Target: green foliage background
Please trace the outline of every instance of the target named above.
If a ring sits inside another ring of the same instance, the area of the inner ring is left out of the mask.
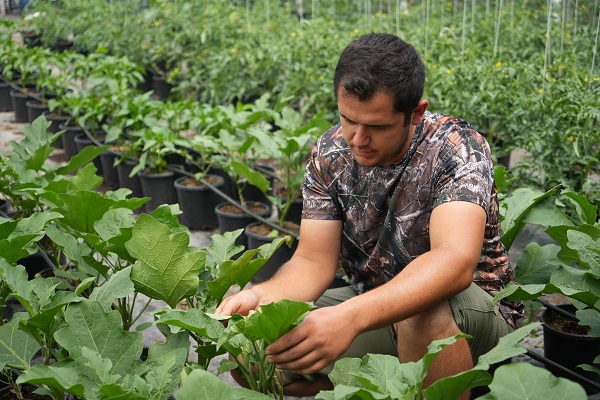
[[[175,86],[174,99],[192,99],[215,105],[239,101],[252,102],[265,93],[271,93],[273,104],[286,98],[306,117],[326,109],[331,122],[337,121],[331,81],[337,57],[347,43],[368,31],[382,31],[396,33],[417,47],[427,66],[426,98],[430,100],[430,110],[454,115],[465,119],[487,134],[495,155],[500,158],[515,149],[524,149],[528,155],[514,170],[522,183],[535,185],[546,190],[558,184],[585,193],[596,205],[600,199],[598,184],[598,161],[600,157],[600,81],[598,63],[598,3],[590,0],[539,1],[491,0],[354,1],[326,0],[261,1],[173,0],[67,1],[37,0],[29,11],[41,14],[28,22],[29,28],[43,33],[43,41],[49,46],[59,37],[70,37],[79,51],[90,52],[100,49],[116,56],[126,56],[148,70],[165,77]]]

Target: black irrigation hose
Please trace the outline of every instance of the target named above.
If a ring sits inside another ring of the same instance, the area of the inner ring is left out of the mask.
[[[38,101],[43,101],[42,97],[32,93],[28,92],[25,91],[23,87],[20,86],[15,84],[11,81],[6,78],[5,76],[0,74],[0,79],[2,80],[9,86],[14,90],[26,95],[31,98]]]
[[[239,202],[232,198],[204,179],[200,178],[196,178],[195,174],[192,173],[183,169],[167,165],[166,168],[170,171],[196,179],[218,195],[224,200],[240,209],[245,214],[252,217],[265,224],[298,240],[298,234],[288,230],[266,219],[261,216],[254,213],[242,206]],[[83,128],[84,132],[94,145],[98,146],[102,145],[91,133],[88,129]],[[138,162],[139,160],[134,157],[128,156],[128,161]],[[117,156],[121,156],[123,154],[109,149],[107,150]],[[263,172],[261,168],[260,172]],[[266,173],[269,171],[264,171]]]
[[[573,314],[557,306],[542,299],[538,298],[535,300],[540,303],[545,307],[573,321],[578,322],[579,322],[579,319]]]

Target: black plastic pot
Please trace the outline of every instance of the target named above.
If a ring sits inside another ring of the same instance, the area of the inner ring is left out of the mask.
[[[63,39],[58,39],[52,47],[55,51],[60,53],[70,49],[73,47],[73,42]]]
[[[70,117],[70,115],[64,115],[49,111],[50,110],[46,110],[41,113],[51,124],[48,130],[54,134],[60,131],[60,125],[66,123]],[[63,144],[62,137],[60,137],[52,143],[52,147],[63,149]]]
[[[152,80],[152,88],[157,96],[162,100],[166,100],[169,96],[172,89],[172,85],[167,82],[162,76],[158,75],[153,75]]]
[[[4,82],[0,81],[0,112],[13,111],[13,106],[11,96],[10,97],[11,88],[9,84]]]
[[[258,272],[252,277],[252,282],[259,283],[267,280],[273,276],[281,266],[291,258],[297,247],[299,241],[295,240],[290,248],[285,243],[280,246]],[[244,232],[248,239],[248,249],[255,249],[264,244],[271,243],[274,239],[274,238],[258,234],[252,231],[253,227],[260,225],[262,222],[253,222],[246,227]]]
[[[43,114],[43,112],[49,110],[48,103],[33,99],[31,99],[26,102],[26,104],[28,115],[28,122],[31,123]]]
[[[142,92],[143,93],[147,92],[153,89],[152,86],[153,79],[153,75],[150,72],[146,71],[145,72],[143,76],[144,76],[144,80],[136,85],[136,89]]]
[[[179,206],[182,212],[182,224],[192,230],[209,230],[215,228],[218,224],[218,219],[214,209],[221,201],[220,196],[206,186],[199,184],[192,185],[185,182],[198,182],[191,178],[184,176],[179,178],[173,183],[176,190]],[[204,179],[214,182],[210,184],[220,190],[224,186],[224,181],[222,177],[215,175],[209,175]]]
[[[79,152],[75,141],[75,137],[79,134],[84,133],[83,128],[77,125],[67,125],[63,123],[59,125],[59,129],[66,131],[61,135],[65,159],[68,161],[75,155]]]
[[[240,210],[235,213],[226,212],[223,208],[231,205],[227,201],[219,204],[214,208],[218,219],[219,231],[222,234],[226,232],[233,231],[240,229],[245,229],[250,224],[257,221],[253,216],[245,214]],[[245,249],[248,249],[248,238],[243,230],[240,236],[236,239],[235,244],[244,246]],[[261,217],[265,218],[270,215],[269,207],[263,203],[256,203],[260,206],[262,206],[263,211],[255,213]],[[246,203],[246,207],[248,207],[250,203]]]
[[[28,123],[29,121],[27,106],[26,102],[32,98],[30,96],[20,91],[15,90],[11,90],[10,92],[15,118],[15,123]]]
[[[27,272],[29,281],[35,277],[35,276],[43,271],[54,267],[51,262],[48,262],[48,259],[43,255],[41,250],[37,250],[39,251],[19,260],[17,264],[24,266]]]
[[[139,176],[137,175],[129,176],[133,169],[137,164],[137,162],[129,161],[125,160],[118,164],[117,165],[117,170],[119,185],[120,188],[129,188],[132,192],[130,197],[135,197],[139,198],[143,196],[142,188]],[[116,156],[115,161],[120,158]]]
[[[119,181],[117,168],[114,164],[115,160],[115,153],[109,150],[107,150],[99,156],[102,167],[103,175],[104,179],[104,183],[109,186],[115,188],[119,186]]]
[[[26,47],[31,48],[36,47],[41,45],[41,35],[33,31],[22,31],[21,34],[23,42],[23,43]]]
[[[558,330],[546,323],[550,317],[559,318],[557,313],[547,308],[542,314],[540,319],[543,324],[544,356],[550,360],[595,382],[600,383],[600,375],[594,372],[586,371],[576,366],[583,364],[588,364],[600,369],[600,364],[594,363],[594,359],[600,354],[600,338],[569,333]],[[599,389],[587,384],[583,381],[579,381],[571,375],[560,369],[547,365],[546,367],[554,376],[563,377],[576,381],[582,385],[588,394],[600,393]],[[567,304],[558,306],[574,314],[576,309],[571,304]]]
[[[150,201],[145,204],[145,209],[149,214],[162,204],[177,204],[177,193],[174,184],[176,177],[175,173],[170,171],[166,171],[168,172],[156,173],[142,172],[138,173],[142,189],[142,193],[144,197],[150,197]]]
[[[88,146],[95,146],[94,142],[89,138],[85,132],[83,132],[78,134],[74,137],[74,141],[77,148],[77,154],[84,148]],[[103,168],[100,156],[97,156],[93,161],[96,168],[96,175],[103,176]],[[104,141],[103,137],[96,140],[100,143]]]
[[[235,188],[233,181],[227,172],[221,168],[213,166],[209,168],[209,175],[217,175],[222,177],[224,181],[224,185],[219,189],[230,197],[234,198]],[[185,170],[194,174],[200,172],[200,168],[187,159],[184,164]]]

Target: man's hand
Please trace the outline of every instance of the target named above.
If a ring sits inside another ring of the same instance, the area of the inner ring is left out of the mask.
[[[268,361],[281,369],[290,370],[299,374],[314,374],[333,362],[348,349],[351,343],[359,333],[345,314],[340,312],[337,306],[332,306],[314,310],[307,315],[302,323],[267,347]]]
[[[267,297],[263,296],[255,290],[251,289],[249,290],[243,290],[233,295],[226,298],[220,303],[215,312],[217,315],[226,315],[228,316],[237,313],[245,316],[252,310],[254,310],[260,306],[271,302]]]

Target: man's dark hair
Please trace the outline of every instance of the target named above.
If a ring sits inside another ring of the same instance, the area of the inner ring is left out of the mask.
[[[395,35],[384,33],[369,33],[350,43],[342,52],[334,73],[334,87],[336,99],[341,88],[351,95],[356,97],[361,101],[367,101],[380,91],[387,91],[393,94],[394,108],[397,112],[403,112],[408,120],[412,112],[417,106],[423,94],[425,78],[425,66],[415,48]]]

